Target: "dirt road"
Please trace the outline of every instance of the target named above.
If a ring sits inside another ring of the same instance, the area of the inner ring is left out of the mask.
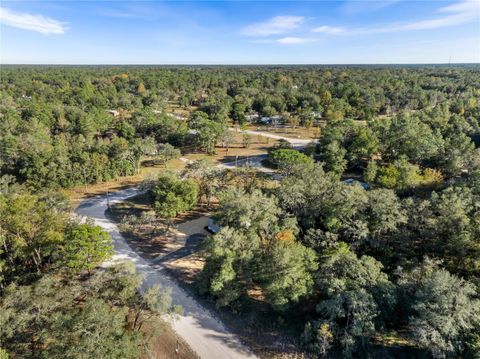
[[[161,261],[149,261],[140,257],[137,253],[133,251],[119,232],[115,223],[114,223],[104,215],[107,208],[107,198],[105,194],[94,198],[84,200],[76,210],[77,214],[92,218],[96,224],[108,231],[114,242],[115,254],[111,261],[129,260],[135,263],[138,272],[144,275],[143,289],[158,284],[172,289],[172,296],[174,304],[181,305],[184,309],[184,314],[171,325],[174,329],[190,346],[201,358],[209,359],[248,358],[257,358],[234,334],[230,333],[216,316],[201,305],[174,282],[166,273]],[[138,193],[138,189],[132,188],[112,193],[108,196],[110,205],[124,200]]]

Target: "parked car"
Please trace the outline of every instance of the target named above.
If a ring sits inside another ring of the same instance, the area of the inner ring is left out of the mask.
[[[215,221],[211,218],[208,219],[208,223],[206,229],[206,230],[213,234],[214,234],[218,233],[221,229],[221,227],[215,223]]]
[[[342,182],[349,185],[353,185],[357,184],[361,186],[363,189],[368,190],[370,189],[370,185],[364,182],[359,181],[351,178],[350,178],[343,181]]]

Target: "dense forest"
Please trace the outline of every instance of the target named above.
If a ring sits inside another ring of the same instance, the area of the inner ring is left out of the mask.
[[[276,186],[252,179],[249,169],[237,171],[237,180],[202,162],[190,164],[182,174],[164,173],[151,186],[152,205],[158,217],[171,218],[195,206],[197,199],[208,203],[215,196],[215,218],[222,230],[204,240],[205,265],[197,283],[198,292],[215,299],[218,305],[242,310],[252,290],[260,290],[265,301],[278,316],[302,322],[298,337],[304,349],[313,356],[369,357],[383,336],[406,342],[411,356],[479,358],[480,345],[480,67],[470,66],[216,67],[54,67],[2,66],[0,85],[0,353],[34,358],[137,357],[146,340],[130,313],[147,314],[149,319],[175,311],[166,292],[155,287],[160,296],[137,294],[138,279],[131,269],[120,267],[98,272],[94,270],[112,252],[108,235],[93,224],[76,222],[68,216],[69,202],[56,190],[95,183],[137,173],[145,157],[166,161],[190,150],[213,155],[218,145],[229,141],[229,125],[247,126],[254,117],[280,116],[288,127],[320,128],[318,142],[299,151],[282,142],[270,150],[268,162],[282,175]],[[82,339],[82,325],[98,329],[100,346]],[[84,353],[74,352],[72,342],[85,349]]]
[[[472,143],[468,140],[478,131],[478,71],[474,68],[344,68],[318,69],[314,67],[300,68],[238,68],[216,67],[211,68],[99,67],[3,67],[1,79],[1,169],[3,175],[10,175],[34,188],[56,188],[96,182],[136,173],[141,155],[155,152],[155,144],[167,142],[180,147],[190,142],[187,123],[176,120],[165,111],[170,103],[175,102],[185,107],[194,106],[208,114],[208,118],[192,122],[190,126],[205,129],[198,140],[208,149],[212,133],[220,137],[222,130],[217,124],[224,124],[229,118],[242,123],[246,121],[246,114],[255,111],[264,117],[282,113],[292,122],[310,127],[318,117],[331,121],[338,120],[369,121],[369,127],[390,138],[381,138],[384,154],[390,160],[404,153],[420,164],[441,163],[447,175],[456,174],[465,161],[471,161]],[[334,156],[349,146],[361,146],[360,141],[368,141],[371,130],[361,128],[361,138],[352,144],[353,127],[344,123],[342,128],[332,129],[330,138],[339,137],[327,145],[330,151],[322,156]],[[411,137],[402,142],[395,137],[407,127],[407,132],[401,135],[412,137],[426,130],[419,146]],[[373,120],[400,113],[413,115],[383,122]],[[369,153],[350,153],[349,158],[350,165],[359,160],[354,158]],[[397,149],[393,142],[410,148]],[[367,151],[376,152],[375,143]]]

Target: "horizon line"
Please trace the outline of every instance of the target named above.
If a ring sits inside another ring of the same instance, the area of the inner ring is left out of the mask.
[[[478,62],[409,62],[401,63],[403,62],[369,63],[0,63],[0,68],[3,66],[331,66],[348,65],[352,66],[375,65],[480,65],[480,61]]]

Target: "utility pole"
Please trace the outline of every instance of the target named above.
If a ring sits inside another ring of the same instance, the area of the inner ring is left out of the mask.
[[[83,168],[84,182],[85,193],[87,193],[87,181],[86,174],[86,170],[85,165]]]

